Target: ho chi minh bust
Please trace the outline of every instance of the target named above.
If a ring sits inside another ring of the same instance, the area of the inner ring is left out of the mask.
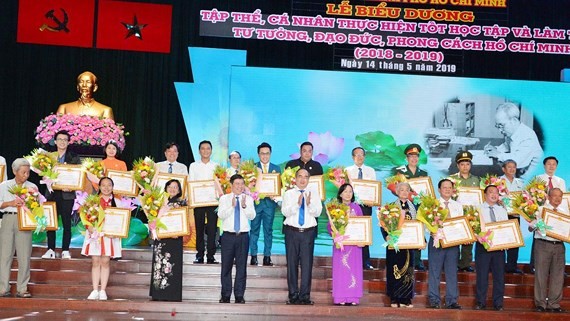
[[[60,105],[56,113],[57,114],[65,114],[86,115],[104,118],[114,119],[112,108],[96,101],[93,97],[93,93],[98,90],[97,78],[94,74],[86,70],[77,77],[77,90],[81,95],[78,100]]]

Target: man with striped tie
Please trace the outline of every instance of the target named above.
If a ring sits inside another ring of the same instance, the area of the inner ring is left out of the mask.
[[[287,281],[289,294],[287,304],[300,305],[311,305],[315,303],[310,298],[314,245],[315,235],[316,237],[317,222],[316,218],[321,215],[322,206],[318,192],[308,188],[310,173],[305,169],[299,169],[296,174],[296,186],[284,193],[282,205],[282,212],[285,218],[283,229],[285,236],[285,243],[287,263]],[[299,289],[298,280],[298,267],[300,262],[301,268],[301,283]]]

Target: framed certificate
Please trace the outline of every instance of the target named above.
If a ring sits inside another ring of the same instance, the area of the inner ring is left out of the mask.
[[[182,195],[186,195],[187,182],[188,176],[186,175],[177,174],[165,173],[158,173],[154,184],[153,187],[159,187],[163,190],[164,190],[167,182],[173,179],[175,179],[179,181],[182,189]]]
[[[317,175],[313,176],[310,176],[309,181],[307,188],[307,189],[312,191],[316,191],[319,193],[321,201],[324,201],[326,196],[324,185],[324,179],[323,175]]]
[[[419,194],[422,194],[428,196],[435,197],[435,194],[432,182],[430,176],[425,176],[427,177],[421,177],[408,179],[407,181],[410,186],[412,190]]]
[[[55,202],[44,202],[42,205],[44,212],[44,216],[46,217],[47,225],[46,230],[50,231],[54,231],[58,229],[58,222],[56,204]],[[22,207],[18,207],[18,220],[19,230],[24,231],[31,231],[35,230],[37,225],[30,216]]]
[[[54,171],[58,173],[56,181],[52,186],[54,190],[83,190],[86,180],[86,176],[82,169],[81,165],[58,164],[54,167]]]
[[[352,245],[363,246],[372,244],[372,218],[369,216],[350,216],[348,221],[348,225],[346,226],[344,235],[350,237],[341,243],[345,245]]]
[[[367,203],[372,206],[380,206],[382,201],[381,193],[382,189],[382,185],[380,181],[368,180],[363,180],[353,179],[350,181],[354,190],[354,194],[359,200]]]
[[[551,229],[546,231],[546,235],[553,238],[566,242],[570,242],[570,217],[569,215],[554,211],[549,209],[543,208],[542,215],[543,220],[547,226],[553,227]]]
[[[397,244],[399,249],[422,249],[426,247],[426,244],[424,234],[424,226],[422,222],[415,220],[405,220],[402,227],[402,233],[400,236]],[[391,246],[390,249],[394,249]]]
[[[256,189],[258,193],[263,194],[266,196],[279,196],[281,192],[281,181],[279,173],[267,173],[263,174],[259,174],[256,185]]]
[[[563,202],[567,202],[567,205],[570,210],[570,193],[564,193],[563,196]]]
[[[476,241],[476,239],[466,217],[457,217],[455,218],[451,218],[444,221],[442,230],[443,230],[444,237],[441,241],[442,248],[445,248],[455,246],[462,244],[472,243]]]
[[[113,192],[117,194],[128,196],[137,196],[139,188],[135,181],[133,177],[133,171],[125,171],[113,170],[109,169],[107,172],[107,176],[112,179],[114,183]]]
[[[486,229],[493,231],[493,237],[491,241],[492,245],[487,251],[505,250],[506,249],[515,248],[524,246],[524,240],[523,240],[519,224],[515,218],[510,220],[490,223],[485,224]]]
[[[218,200],[214,180],[204,180],[200,181],[188,181],[188,204],[192,207],[197,207],[218,206]]]
[[[5,177],[4,176],[6,168],[6,165],[0,165],[0,182],[2,182],[7,178]]]
[[[468,206],[469,205],[474,206],[478,206],[484,202],[483,192],[480,188],[476,187],[457,187],[457,195],[458,193],[457,201],[464,206]]]
[[[175,208],[170,210],[162,216],[161,215],[160,220],[167,228],[166,230],[158,228],[157,231],[157,235],[160,239],[177,237],[189,235],[190,233],[188,221],[188,207],[181,207],[179,208]]]
[[[110,207],[105,210],[105,215],[103,224],[101,232],[106,236],[113,237],[124,238],[128,237],[129,232],[130,218],[131,211],[128,209]]]

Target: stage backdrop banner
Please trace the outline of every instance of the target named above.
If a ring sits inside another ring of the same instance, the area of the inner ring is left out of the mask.
[[[167,5],[117,1],[105,1],[101,0],[99,4],[97,26],[97,48],[152,52],[170,53],[171,41],[172,17],[172,5]]]
[[[82,47],[92,47],[93,43],[94,15],[95,9],[95,0],[44,0],[40,1],[34,0],[20,0],[19,4],[17,38],[17,42],[26,43]]]

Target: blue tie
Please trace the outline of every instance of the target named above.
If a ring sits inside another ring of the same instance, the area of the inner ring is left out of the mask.
[[[234,232],[236,233],[240,232],[240,209],[239,196],[236,196],[236,205],[234,211]]]
[[[173,171],[173,166],[172,168],[173,164],[171,163],[169,164],[168,173],[172,173]]]
[[[358,168],[358,179],[363,179],[363,177],[362,168]]]
[[[305,219],[305,209],[304,194],[304,190],[300,190],[301,194],[303,195],[302,200],[299,211],[299,218],[298,222],[300,227],[301,227],[304,225]]]

